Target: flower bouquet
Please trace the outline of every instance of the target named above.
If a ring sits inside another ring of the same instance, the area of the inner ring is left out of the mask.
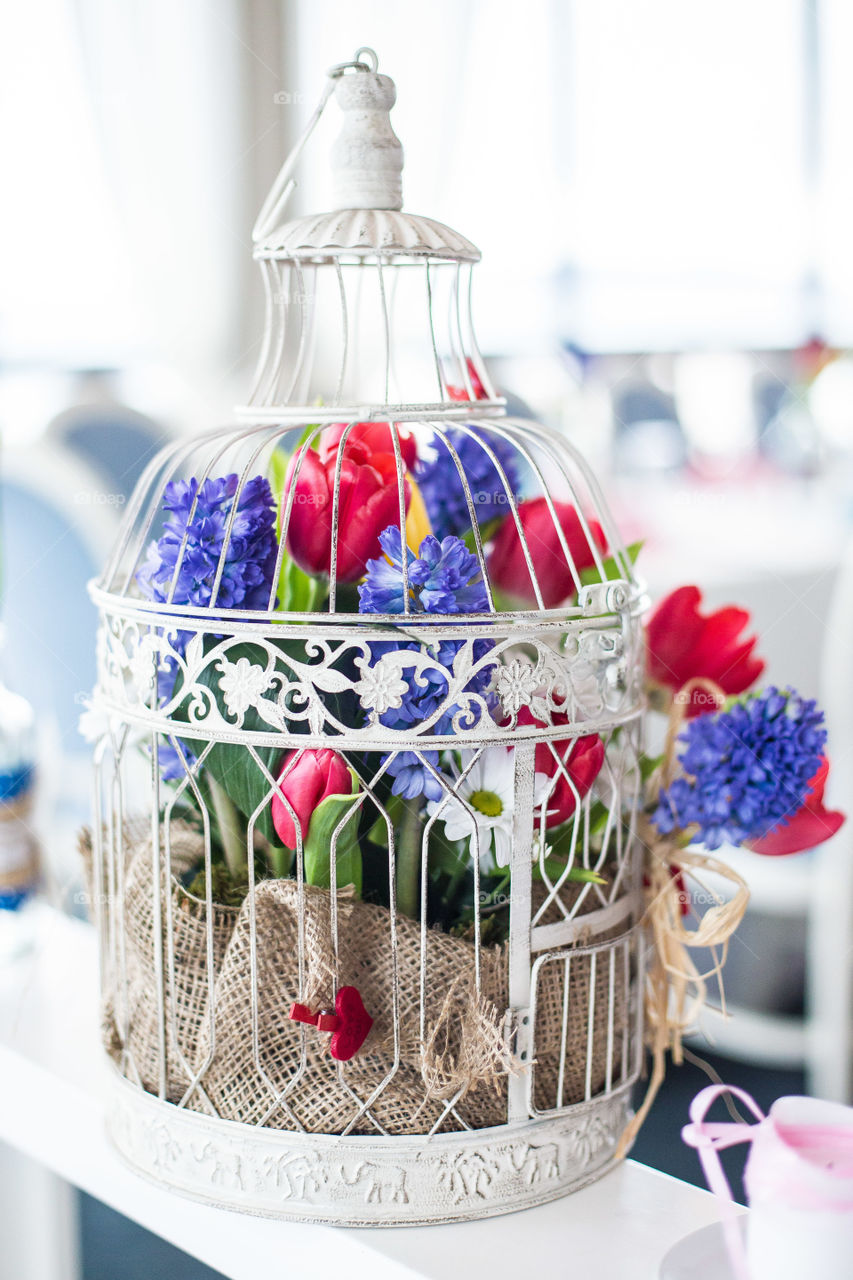
[[[845,820],[842,813],[825,808],[823,797],[829,770],[823,714],[813,700],[772,686],[754,689],[766,666],[755,652],[757,637],[746,635],[750,621],[747,611],[731,606],[703,615],[699,588],[685,585],[660,602],[646,625],[649,706],[668,718],[664,752],[656,758],[643,757],[647,796],[641,823],[646,850],[647,919],[653,936],[652,960],[647,974],[646,1029],[654,1063],[648,1093],[624,1137],[625,1147],[641,1125],[663,1078],[665,1052],[681,1062],[683,1032],[694,1027],[704,1003],[707,979],[716,976],[724,999],[722,973],[728,941],[741,919],[748,903],[748,887],[718,851],[740,846],[766,856],[788,855],[811,849],[834,836]],[[699,883],[711,908],[700,914],[686,883],[687,875]],[[701,973],[690,956],[690,948],[709,949],[714,963]],[[702,881],[703,871],[729,882],[728,895]]]

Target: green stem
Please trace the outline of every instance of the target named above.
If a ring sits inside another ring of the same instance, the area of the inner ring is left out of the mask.
[[[420,800],[405,803],[396,832],[396,905],[399,912],[413,919],[418,919],[422,847],[421,808]]]
[[[269,863],[274,877],[280,879],[287,878],[289,871],[292,858],[292,852],[280,846],[271,845],[269,851]]]
[[[446,907],[450,907],[454,904],[457,891],[465,877],[468,869],[468,865],[460,859],[460,861],[456,869],[448,879],[442,898],[442,904]]]
[[[246,879],[247,869],[247,837],[245,828],[237,808],[222,786],[210,775],[208,781],[214,811],[227,866],[232,878],[235,882]]]

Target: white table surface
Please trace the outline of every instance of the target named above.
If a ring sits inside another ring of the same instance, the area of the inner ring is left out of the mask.
[[[547,1205],[487,1221],[426,1228],[344,1229],[253,1218],[199,1204],[143,1180],[123,1165],[110,1146],[103,1124],[107,1069],[99,1048],[95,938],[92,928],[40,906],[37,948],[0,973],[0,1140],[233,1280],[311,1280],[345,1274],[349,1280],[419,1277],[449,1280],[463,1272],[496,1280],[523,1277],[533,1265],[540,1276],[596,1280],[655,1280],[664,1254],[682,1236],[718,1219],[716,1204],[709,1194],[630,1160],[587,1189]],[[0,1187],[0,1232],[15,1232]]]

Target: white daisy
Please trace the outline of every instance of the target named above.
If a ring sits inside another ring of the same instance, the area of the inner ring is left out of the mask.
[[[462,768],[454,770],[456,781],[453,794],[427,804],[427,812],[443,823],[447,840],[473,840],[476,831],[479,838],[480,863],[484,870],[489,869],[489,854],[493,849],[496,866],[508,866],[511,852],[515,797],[513,749],[498,746],[484,749],[466,774],[473,752],[461,752]],[[550,781],[546,775],[536,773],[534,781],[534,807],[541,802]],[[475,841],[472,854],[478,849]]]

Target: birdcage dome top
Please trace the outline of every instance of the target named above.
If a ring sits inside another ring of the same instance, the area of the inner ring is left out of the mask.
[[[480,252],[469,240],[446,225],[429,218],[401,211],[381,209],[347,209],[316,215],[311,215],[287,222],[266,236],[255,246],[254,255],[256,259],[327,261],[342,255],[426,258],[472,263],[480,260]]]
[[[386,116],[395,94],[389,78],[361,70],[343,97],[352,117],[382,117],[337,153],[346,193],[386,193],[384,207],[349,207],[280,224],[281,174],[256,228],[256,249],[266,290],[267,322],[250,402],[239,412],[243,422],[170,445],[151,463],[130,501],[117,545],[93,593],[105,618],[102,670],[116,705],[133,712],[168,678],[175,706],[198,718],[209,704],[208,680],[221,689],[228,708],[220,727],[241,724],[248,706],[267,720],[250,731],[261,736],[307,715],[312,732],[385,734],[399,707],[416,718],[394,726],[435,736],[535,733],[537,722],[515,725],[520,707],[547,703],[548,716],[571,706],[573,719],[592,724],[639,707],[641,588],[634,575],[632,549],[625,546],[591,471],[570,441],[536,423],[506,417],[474,337],[470,306],[474,245],[442,224],[395,208],[402,157]],[[137,670],[150,678],[152,649],[159,664],[156,684],[134,685]],[[156,713],[164,724],[174,711],[161,705]]]

